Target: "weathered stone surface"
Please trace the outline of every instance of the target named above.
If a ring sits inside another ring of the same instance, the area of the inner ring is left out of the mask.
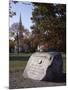
[[[62,59],[61,55],[57,52],[37,52],[33,54],[32,55],[29,60],[25,69],[23,75],[25,78],[28,78],[36,80],[50,80],[50,81],[56,78],[54,77],[57,76],[61,75],[62,71]]]
[[[46,74],[47,73],[43,80],[51,81],[60,82],[65,81],[65,74],[63,74],[63,62],[62,57],[60,53],[58,53],[55,55],[54,56],[52,64],[47,68]]]
[[[22,71],[18,70],[20,71],[15,72],[11,72],[10,75],[9,80],[10,78],[9,85],[9,89],[20,89],[21,87],[21,89],[25,88],[29,88],[42,87],[47,87],[60,86],[65,86],[66,85],[65,81],[64,83],[59,83],[44,81],[46,82],[37,80],[32,80],[27,78],[23,78],[22,73]]]

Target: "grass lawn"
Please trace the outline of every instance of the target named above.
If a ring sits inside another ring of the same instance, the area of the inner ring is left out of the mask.
[[[13,71],[24,70],[26,65],[28,61],[29,60],[24,59],[26,60],[10,60],[9,63],[9,71]],[[66,61],[64,57],[63,62],[63,72],[66,72]]]
[[[28,60],[32,53],[22,53],[18,54],[10,54],[9,57],[9,71],[13,71],[24,70],[25,67],[28,61]],[[62,54],[63,62],[63,72],[66,72],[66,59],[65,54]]]
[[[10,60],[9,61],[9,88],[12,89],[24,88],[28,88],[29,86],[29,88],[38,87],[45,87],[49,86],[47,87],[54,86],[62,86],[67,84],[63,83],[57,83],[49,82],[35,81],[31,80],[26,78],[27,79],[23,78],[23,76],[22,75],[27,63],[29,58],[28,59],[25,57],[20,57],[22,58],[18,57],[18,60],[15,56]],[[64,56],[63,61],[63,72],[66,72],[66,60]]]
[[[26,60],[20,61],[21,60],[17,60],[15,61],[10,61],[9,64],[9,70],[10,72],[13,71],[11,72],[15,71],[24,70],[25,66],[26,66],[27,62]]]

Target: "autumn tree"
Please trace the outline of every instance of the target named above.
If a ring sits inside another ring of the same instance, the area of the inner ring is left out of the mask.
[[[42,3],[44,4],[40,3],[33,3],[34,8],[32,13],[32,17],[31,19],[33,22],[34,23],[32,27],[31,26],[32,32],[32,33],[35,39],[37,38],[39,40],[38,43],[42,42],[40,41],[47,42],[49,43],[49,47],[55,48],[61,51],[65,51],[66,43],[66,5],[62,4],[48,4]]]

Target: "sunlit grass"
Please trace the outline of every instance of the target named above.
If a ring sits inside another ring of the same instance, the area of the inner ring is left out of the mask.
[[[19,70],[22,70],[22,71],[25,69],[27,63],[29,58],[27,56],[29,56],[30,54],[22,54],[24,57],[21,58],[19,57],[19,60],[16,60],[17,58],[12,57],[13,60],[9,60],[9,70],[10,72],[13,72],[13,71],[19,71]],[[66,72],[66,57],[63,57],[63,72],[65,73]],[[20,55],[21,55],[21,54]],[[27,58],[26,58],[27,57]]]
[[[25,67],[27,63],[28,62],[24,60],[22,61],[16,60],[18,61],[10,61],[9,64],[9,71],[16,71],[23,70]]]

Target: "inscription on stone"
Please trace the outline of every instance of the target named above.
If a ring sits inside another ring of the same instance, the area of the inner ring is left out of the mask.
[[[51,64],[53,60],[53,55],[52,55],[48,53],[43,53],[37,52],[33,54],[32,55],[29,60],[25,69],[23,75],[25,78],[28,78],[36,80],[42,80],[46,74],[46,71],[49,65],[51,65]]]

